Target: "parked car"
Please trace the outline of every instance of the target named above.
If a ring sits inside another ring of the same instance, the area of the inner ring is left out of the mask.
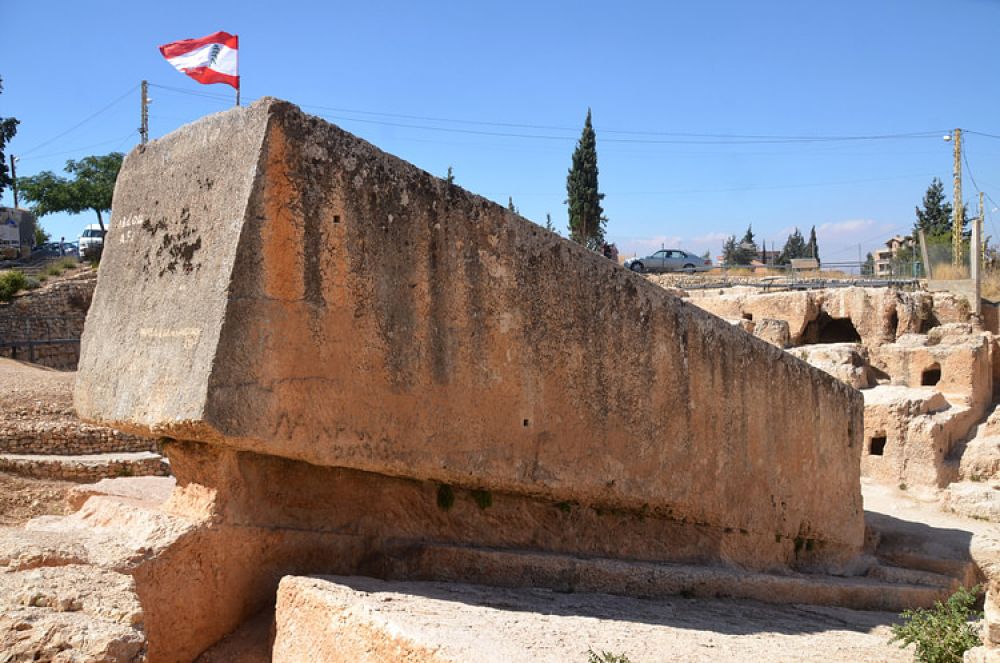
[[[48,257],[59,257],[65,254],[60,251],[60,242],[47,242],[36,246],[32,250],[31,255],[33,258]]]
[[[675,272],[679,271],[690,273],[709,271],[712,267],[712,263],[710,259],[699,256],[677,249],[662,249],[649,256],[625,260],[624,266],[636,272],[642,273],[647,272]]]
[[[79,258],[78,242],[50,242],[34,246],[31,253],[32,258],[62,257],[61,256]]]
[[[100,224],[92,224],[87,225],[79,239],[79,249],[80,257],[86,259],[98,254],[103,247],[106,230],[102,230]]]

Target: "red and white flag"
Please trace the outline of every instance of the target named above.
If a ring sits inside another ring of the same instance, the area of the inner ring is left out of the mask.
[[[159,50],[169,63],[179,71],[189,76],[202,84],[225,83],[239,90],[238,57],[238,36],[220,31],[202,38],[181,40],[160,46]]]

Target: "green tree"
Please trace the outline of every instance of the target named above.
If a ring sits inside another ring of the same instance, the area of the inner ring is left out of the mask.
[[[589,108],[584,127],[572,157],[572,164],[567,177],[567,198],[570,239],[588,247],[592,250],[600,250],[604,243],[605,227],[607,221],[600,202],[605,196],[598,191],[598,170],[596,144],[596,135],[593,129],[591,112]]]
[[[452,185],[454,184],[454,179],[453,168],[449,165],[447,170],[446,179],[447,184]]]
[[[758,249],[752,229],[752,224],[751,224],[737,246],[737,258],[736,263],[742,265],[749,265],[758,256]]]
[[[33,204],[31,209],[38,216],[60,212],[79,213],[90,210],[95,211],[101,230],[105,229],[102,212],[110,212],[115,182],[123,160],[123,153],[113,152],[107,155],[85,157],[78,161],[68,160],[64,170],[73,178],[65,178],[46,170],[34,176],[19,179],[19,186],[24,198]]]
[[[724,264],[728,265],[732,265],[736,264],[739,257],[739,251],[736,243],[736,239],[734,235],[730,235],[725,241],[722,247],[722,255]]]
[[[749,226],[743,238],[738,243],[734,235],[727,238],[722,247],[723,261],[726,265],[749,265],[757,257],[758,252],[751,226]]]
[[[919,240],[919,231],[923,230],[928,240],[935,238],[947,237],[951,235],[953,209],[952,204],[945,199],[943,183],[935,177],[925,193],[923,200],[923,209],[916,207],[916,221],[913,232],[913,237]]]
[[[512,197],[513,196],[509,196],[508,205],[507,207],[509,211],[510,211],[516,214],[520,214],[518,209],[513,202]]]
[[[44,230],[40,224],[36,224],[34,235],[34,245],[38,246],[45,243],[49,241],[51,237],[50,233]]]
[[[861,267],[861,275],[868,276],[874,275],[875,267],[875,263],[873,254],[869,252],[866,256],[866,260]]]
[[[778,264],[788,265],[794,259],[805,257],[808,250],[807,245],[803,236],[796,226],[793,232],[789,235],[783,248],[777,259]]]
[[[550,213],[546,213],[546,221],[545,228],[551,232],[555,232],[555,228],[552,222]]]
[[[809,240],[807,246],[807,254],[805,257],[815,258],[819,263],[820,258],[817,239],[816,235],[815,226],[812,226]]]
[[[6,144],[13,138],[17,131],[18,120],[14,118],[6,118],[0,117],[0,195],[2,195],[7,186],[13,184],[8,167],[7,158],[5,154]],[[2,82],[2,78],[0,78],[0,93],[3,88]]]

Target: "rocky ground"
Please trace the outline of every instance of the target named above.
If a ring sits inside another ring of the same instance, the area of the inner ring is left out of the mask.
[[[3,425],[8,426],[16,422],[29,422],[33,424],[52,421],[61,421],[75,416],[72,404],[72,388],[75,378],[75,372],[59,371],[13,360],[0,358],[0,374],[4,388],[0,393],[0,412],[3,416]]]
[[[74,373],[57,371],[6,359],[0,359],[3,388],[0,392],[0,427],[9,428],[59,422],[74,418],[71,396]],[[66,494],[75,484],[64,481],[24,478],[0,472],[0,526],[18,525],[35,516],[51,514],[58,515],[67,513]]]
[[[19,525],[34,517],[42,515],[61,515],[71,512],[66,500],[67,493],[78,484],[72,482],[24,478],[0,472],[0,526],[12,526]]]

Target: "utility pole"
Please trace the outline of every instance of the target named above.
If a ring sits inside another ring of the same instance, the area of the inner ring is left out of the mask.
[[[141,122],[139,131],[142,145],[145,145],[148,141],[148,105],[149,101],[148,96],[148,83],[146,80],[142,80],[141,85]]]
[[[954,145],[954,164],[953,168],[954,178],[953,219],[953,266],[960,267],[962,263],[962,224],[964,217],[964,208],[962,196],[961,173],[961,128],[955,128],[952,134]]]
[[[974,293],[973,311],[978,315],[981,310],[981,263],[980,258],[981,252],[979,248],[982,240],[981,235],[981,217],[974,220],[971,236],[969,264],[970,266],[970,277],[973,283]],[[983,213],[982,192],[980,195],[980,216]]]
[[[11,177],[12,183],[13,201],[14,209],[18,209],[18,194],[16,172],[15,164],[18,159],[12,153],[9,158],[10,164]]]
[[[979,191],[979,212],[977,220],[979,231],[979,240],[981,243],[969,250],[975,252],[981,266],[985,266],[985,251],[986,247],[984,239],[985,214],[984,205],[984,192]]]

